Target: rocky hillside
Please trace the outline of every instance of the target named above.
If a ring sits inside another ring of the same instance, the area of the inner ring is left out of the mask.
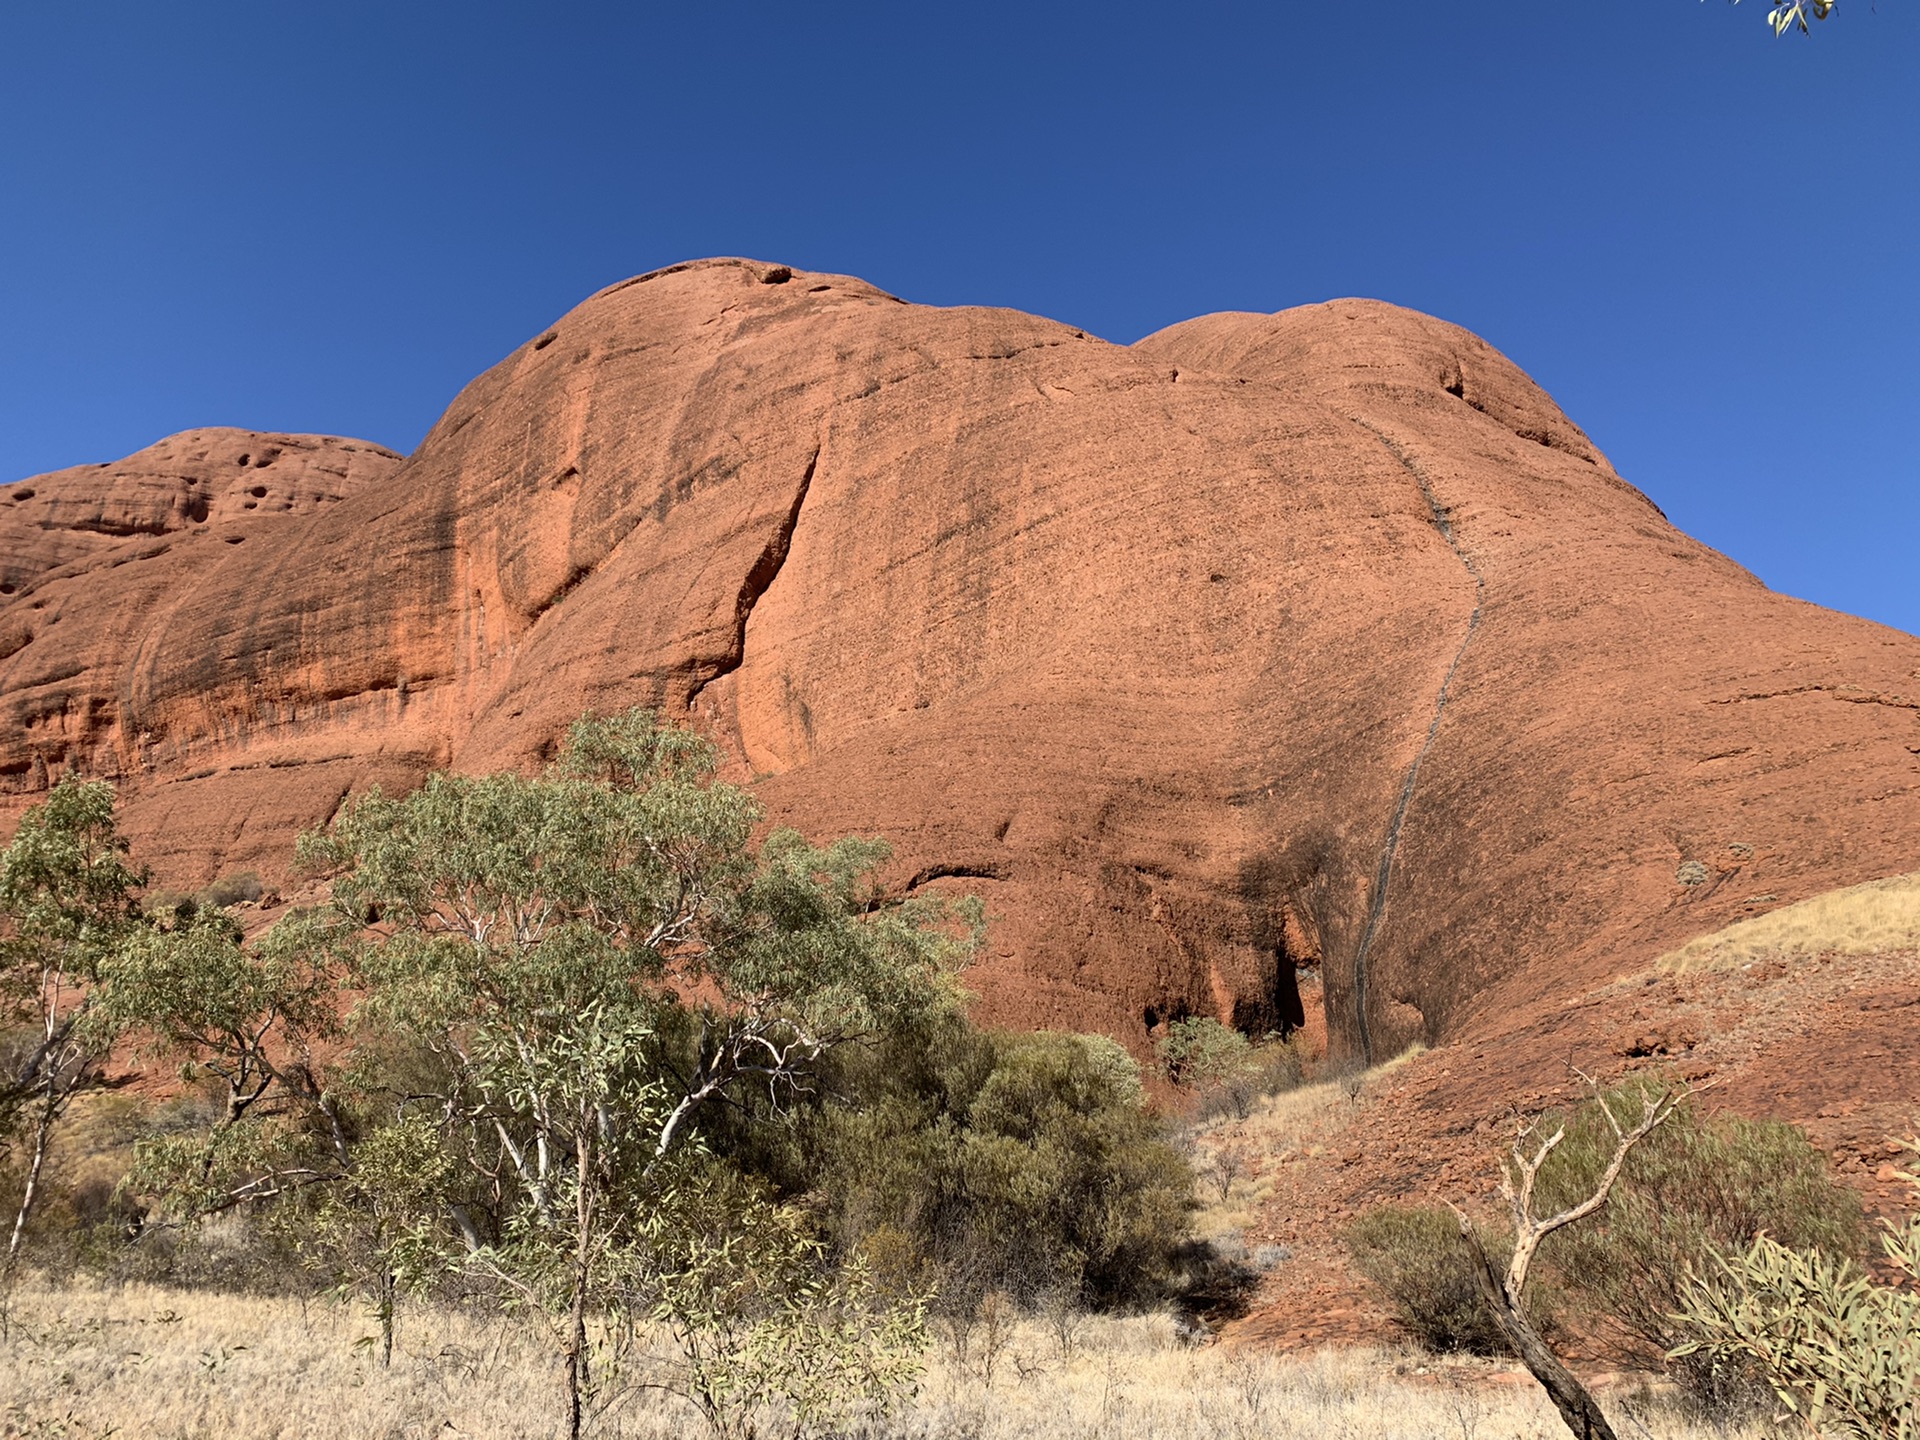
[[[66,765],[121,781],[136,848],[175,886],[242,869],[283,873],[298,829],[322,823],[353,786],[412,784],[430,768],[535,764],[579,711],[648,703],[711,731],[775,818],[816,834],[875,831],[895,842],[899,886],[941,884],[982,894],[994,919],[991,952],[970,980],[986,1019],[1109,1030],[1136,1043],[1171,1016],[1201,1011],[1264,1030],[1323,1003],[1333,1044],[1379,1057],[1604,985],[1690,938],[1797,899],[1913,868],[1920,853],[1920,639],[1780,596],[1671,525],[1515,365],[1457,326],[1368,300],[1191,321],[1127,348],[1012,310],[914,307],[855,279],[717,259],[641,276],[597,294],[469,385],[409,459],[358,441],[196,430],[115,464],[40,475],[0,491],[0,785],[16,811]]]

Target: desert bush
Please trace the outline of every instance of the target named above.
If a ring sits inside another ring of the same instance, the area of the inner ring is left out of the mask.
[[[1768,1230],[1791,1234],[1824,1266],[1856,1251],[1862,1237],[1859,1201],[1830,1178],[1822,1156],[1796,1127],[1702,1113],[1684,1092],[1643,1077],[1603,1092],[1569,1114],[1547,1115],[1522,1131],[1507,1167],[1506,1198],[1555,1276],[1558,1302],[1543,1297],[1537,1279],[1522,1318],[1538,1331],[1554,1309],[1578,1310],[1582,1328],[1621,1364],[1644,1364],[1672,1351],[1674,1377],[1697,1406],[1719,1413],[1746,1408],[1750,1374],[1738,1345],[1683,1345],[1677,1314],[1687,1302],[1706,1305],[1687,1282],[1725,1248],[1746,1249]],[[1484,1233],[1485,1273],[1476,1276],[1466,1219],[1435,1207],[1381,1207],[1361,1217],[1348,1236],[1356,1264],[1391,1300],[1402,1322],[1430,1349],[1493,1353],[1508,1343],[1484,1297],[1505,1266]],[[1540,1337],[1543,1364],[1570,1385],[1575,1421],[1593,1405]],[[1518,1287],[1510,1278],[1508,1288],[1518,1309]]]
[[[205,888],[196,898],[206,906],[226,908],[239,904],[257,902],[265,891],[258,873],[250,870],[220,877]]]
[[[1543,1254],[1606,1356],[1624,1365],[1653,1364],[1683,1338],[1674,1316],[1681,1308],[1687,1274],[1707,1268],[1714,1252],[1745,1251],[1763,1232],[1789,1248],[1811,1250],[1834,1260],[1861,1254],[1866,1232],[1858,1197],[1832,1178],[1825,1159],[1800,1129],[1784,1123],[1705,1113],[1689,1100],[1628,1156],[1608,1206],[1587,1223],[1553,1235]],[[1559,1208],[1590,1191],[1612,1153],[1612,1135],[1591,1103],[1566,1117],[1566,1138],[1540,1172],[1539,1191],[1544,1207]],[[1739,1375],[1727,1367],[1687,1360],[1674,1366],[1674,1376],[1694,1398],[1717,1410],[1740,1399]],[[1617,1103],[1637,1101],[1647,1084],[1635,1081],[1610,1093]]]
[[[1099,1308],[1140,1302],[1164,1294],[1176,1281],[1180,1248],[1187,1238],[1192,1175],[1145,1104],[1137,1067],[1116,1043],[1095,1036],[985,1033],[950,1015],[856,1057],[838,1073],[843,1101],[820,1109],[801,1138],[787,1183],[810,1192],[841,1254],[866,1253],[881,1274],[937,1281],[942,1312],[970,1311],[991,1295],[1005,1294],[1023,1306],[1069,1302]]]
[[[1389,1300],[1400,1323],[1427,1349],[1439,1354],[1466,1353],[1485,1356],[1506,1353],[1507,1347],[1479,1289],[1470,1255],[1462,1244],[1455,1214],[1442,1205],[1380,1205],[1361,1214],[1345,1236],[1356,1266]],[[1511,1241],[1503,1249],[1490,1234],[1482,1239],[1490,1257],[1503,1266]]]
[[[1297,1032],[1287,1036],[1270,1036],[1253,1046],[1250,1055],[1255,1086],[1259,1094],[1271,1096],[1298,1089],[1307,1083],[1311,1076],[1314,1059],[1304,1035]]]
[[[1137,1066],[1115,1042],[1092,1036],[986,1034],[964,1020],[951,974],[978,938],[977,907],[888,895],[872,878],[885,846],[852,840],[819,850],[786,831],[754,844],[751,798],[715,780],[710,746],[636,713],[576,725],[557,763],[542,776],[435,777],[401,800],[370,791],[302,843],[305,860],[332,879],[332,901],[249,938],[221,907],[255,892],[245,881],[149,912],[100,961],[97,1012],[112,1034],[169,1061],[208,1105],[136,1136],[119,1199],[144,1223],[145,1274],[195,1281],[225,1254],[243,1284],[261,1268],[362,1293],[376,1308],[381,1354],[392,1352],[395,1287],[463,1287],[532,1320],[548,1319],[566,1387],[569,1433],[577,1433],[617,1379],[590,1350],[590,1331],[639,1315],[684,1337],[681,1390],[717,1428],[832,1424],[908,1375],[923,1297],[939,1282],[951,1315],[1001,1307],[1116,1305],[1157,1297],[1177,1282],[1193,1179],[1147,1106]],[[724,1191],[741,1201],[726,1227],[675,1231],[678,1224]]]
[[[1200,1016],[1174,1021],[1155,1047],[1169,1080],[1178,1085],[1199,1085],[1222,1080],[1247,1068],[1251,1044],[1246,1035],[1225,1025],[1213,1017]]]
[[[1672,1351],[1675,1358],[1750,1367],[1762,1377],[1777,1400],[1812,1432],[1874,1440],[1907,1440],[1920,1433],[1920,1236],[1920,1218],[1910,1217],[1903,1226],[1886,1225],[1881,1245],[1896,1282],[1880,1285],[1849,1259],[1815,1248],[1794,1249],[1763,1233],[1737,1254],[1714,1253],[1707,1268],[1688,1271],[1677,1318],[1685,1338]]]
[[[1163,1072],[1172,1084],[1193,1094],[1198,1118],[1205,1120],[1227,1115],[1244,1120],[1250,1115],[1255,1098],[1299,1088],[1308,1078],[1310,1059],[1302,1036],[1270,1035],[1257,1042],[1211,1017],[1194,1017],[1174,1022],[1154,1047]]]
[[[716,1161],[696,1157],[678,1168],[637,1223],[648,1240],[624,1265],[619,1303],[607,1311],[607,1353],[595,1376],[601,1408],[618,1403],[624,1389],[664,1390],[690,1404],[718,1440],[844,1433],[854,1421],[883,1414],[893,1397],[917,1381],[929,1342],[923,1295],[902,1295],[882,1290],[860,1260],[835,1264],[800,1210],[773,1202],[763,1183]]]
[[[164,923],[172,920],[191,918],[198,910],[198,901],[191,892],[154,886],[145,890],[140,896],[139,905],[142,915],[152,921]]]

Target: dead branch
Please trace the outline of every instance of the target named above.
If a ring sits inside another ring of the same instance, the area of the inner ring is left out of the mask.
[[[1532,1263],[1544,1238],[1599,1211],[1606,1203],[1630,1152],[1671,1115],[1689,1092],[1667,1089],[1645,1093],[1639,1118],[1630,1127],[1591,1080],[1587,1082],[1615,1140],[1613,1154],[1592,1191],[1585,1199],[1543,1218],[1534,1214],[1534,1191],[1541,1168],[1567,1135],[1564,1123],[1536,1146],[1528,1146],[1538,1121],[1521,1127],[1502,1166],[1501,1188],[1514,1228],[1514,1250],[1504,1275],[1498,1274],[1468,1216],[1456,1205],[1452,1206],[1482,1294],[1502,1335],[1546,1391],[1577,1440],[1618,1440],[1586,1386],[1559,1360],[1531,1322],[1523,1298]]]

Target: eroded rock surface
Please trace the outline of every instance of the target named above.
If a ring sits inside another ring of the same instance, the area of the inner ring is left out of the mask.
[[[857,280],[725,259],[659,271],[600,292],[468,386],[409,460],[354,441],[190,431],[116,465],[38,476],[0,494],[0,775],[17,810],[66,764],[121,780],[137,848],[176,885],[243,868],[284,872],[296,830],[323,822],[353,785],[407,786],[433,766],[533,765],[581,710],[647,703],[708,728],[775,817],[815,834],[878,832],[896,844],[895,880],[979,892],[994,918],[991,952],[970,979],[987,1018],[1145,1037],[1149,1026],[1198,1010],[1259,1030],[1294,1018],[1296,973],[1319,974],[1334,1043],[1379,1054],[1623,970],[1754,909],[1914,867],[1920,827],[1920,639],[1773,594],[1736,565],[1677,531],[1516,366],[1460,328],[1374,301],[1198,319],[1124,348],[1016,311],[913,307]]]

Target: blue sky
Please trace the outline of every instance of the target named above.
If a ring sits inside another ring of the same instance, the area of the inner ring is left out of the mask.
[[[916,302],[1005,304],[1060,318],[1120,342],[1210,309],[1276,309],[1342,295],[1380,296],[1468,325],[1523,365],[1674,520],[1786,591],[1920,633],[1920,6],[1845,0],[1811,38],[1771,36],[1762,0],[1537,0],[1523,4],[1339,3],[654,5],[416,0],[58,2],[0,7],[0,479],[121,455],[182,427],[216,424],[353,434],[409,450],[463,383],[596,287],[696,255],[742,254],[860,275]]]

